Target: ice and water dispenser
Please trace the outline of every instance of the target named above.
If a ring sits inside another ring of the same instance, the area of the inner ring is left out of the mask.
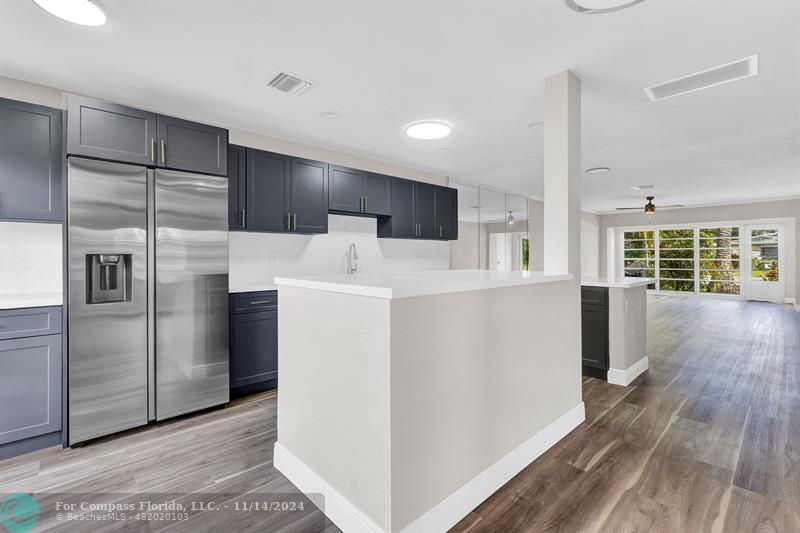
[[[86,254],[87,292],[87,304],[123,302],[131,301],[132,263],[132,254],[98,254]]]

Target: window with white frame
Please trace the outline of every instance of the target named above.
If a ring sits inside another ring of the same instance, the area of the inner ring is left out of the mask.
[[[626,231],[624,235],[623,257],[624,273],[625,277],[656,277],[655,273],[656,255],[654,231]],[[647,287],[651,289],[656,289],[655,284],[652,284]]]
[[[624,275],[631,277],[652,277],[657,280],[647,288],[661,291],[736,295],[740,294],[741,273],[739,227],[734,226],[710,227],[699,226],[686,228],[638,229],[624,231],[622,253]]]

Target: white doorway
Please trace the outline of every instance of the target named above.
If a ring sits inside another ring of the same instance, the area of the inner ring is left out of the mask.
[[[784,228],[782,224],[744,225],[742,248],[744,252],[742,270],[744,294],[745,299],[781,303],[785,302],[785,272],[784,263],[785,259]]]

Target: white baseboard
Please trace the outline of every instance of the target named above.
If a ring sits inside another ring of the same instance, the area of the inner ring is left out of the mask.
[[[307,496],[341,530],[346,533],[350,532],[369,533],[385,531],[359,509],[278,442],[274,446],[274,466]],[[317,501],[320,494],[324,497],[324,501]]]
[[[785,297],[785,303],[788,304],[797,306],[797,302],[796,298]]]
[[[585,420],[585,403],[580,403],[503,457],[403,529],[403,533],[446,532],[476,507]]]
[[[585,405],[581,402],[465,484],[403,529],[403,533],[434,533],[445,532],[456,524],[476,507],[585,420]],[[274,466],[306,494],[318,493],[324,495],[324,512],[344,533],[385,531],[287,450],[277,443],[275,443]]]
[[[646,355],[630,367],[624,370],[609,368],[607,378],[608,383],[618,385],[627,386],[641,374],[649,368],[649,360]]]
[[[800,312],[800,304],[795,304],[795,311]]]

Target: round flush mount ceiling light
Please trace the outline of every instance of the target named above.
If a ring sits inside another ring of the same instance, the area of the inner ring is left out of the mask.
[[[446,122],[440,121],[425,120],[412,123],[406,126],[405,131],[408,136],[415,139],[426,140],[433,140],[447,137],[452,131],[452,126]]]
[[[644,1],[645,0],[563,0],[566,6],[576,12],[584,14],[601,14],[614,12],[631,7]]]
[[[33,0],[35,4],[51,14],[57,17],[72,23],[87,26],[100,26],[106,23],[106,15],[95,3],[90,0]]]
[[[586,170],[587,175],[588,174],[601,174],[606,173],[610,171],[610,167],[593,167],[595,168],[590,168]]]

